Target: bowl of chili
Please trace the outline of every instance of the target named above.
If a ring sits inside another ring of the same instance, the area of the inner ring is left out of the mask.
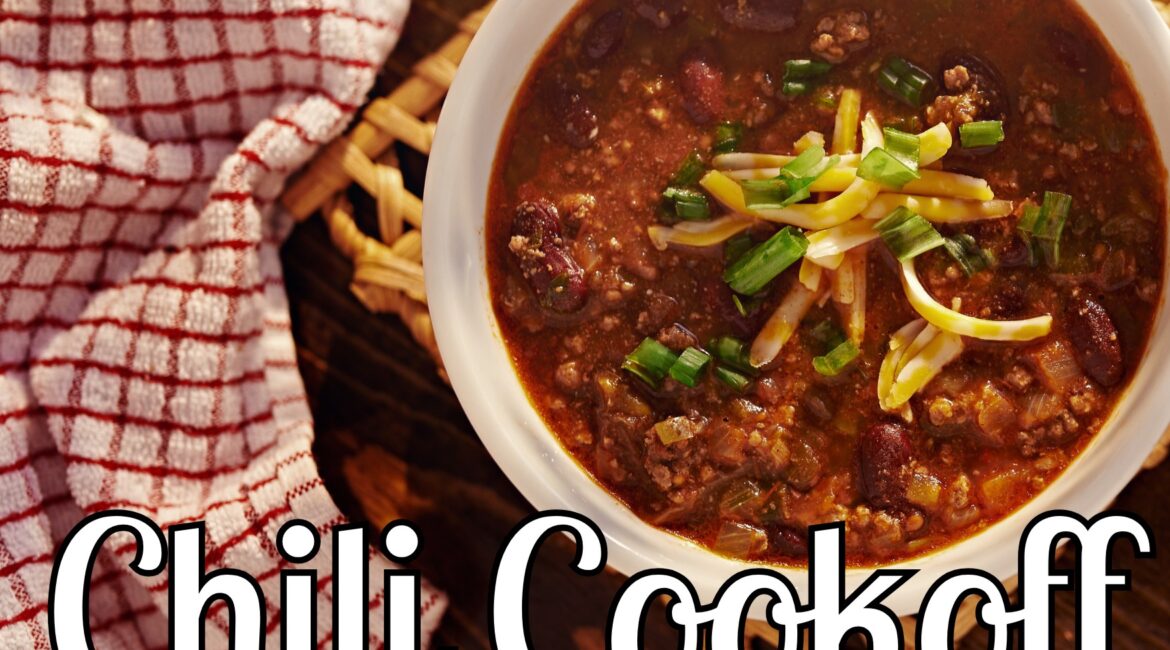
[[[1170,421],[1161,405],[1170,369],[1141,360],[1170,356],[1170,332],[1165,331],[1165,205],[1170,113],[1146,110],[1170,105],[1170,36],[1147,0],[1048,0],[1050,12],[1013,0],[995,1],[995,16],[899,15],[900,2],[767,2],[645,2],[500,0],[471,46],[441,115],[426,184],[424,258],[435,335],[457,395],[485,445],[518,489],[539,509],[570,509],[589,516],[607,534],[610,565],[628,574],[654,567],[682,568],[707,599],[748,561],[773,564],[805,591],[800,525],[843,520],[856,532],[846,589],[858,587],[874,565],[920,572],[886,602],[901,615],[913,611],[931,582],[956,567],[977,567],[1004,579],[1016,573],[1016,542],[1029,519],[1053,509],[1100,513],[1136,473]],[[863,205],[855,211],[816,206],[856,194]],[[865,307],[861,319],[843,298],[845,277]],[[969,491],[978,514],[943,507]],[[775,44],[784,32],[802,35],[791,44]]]

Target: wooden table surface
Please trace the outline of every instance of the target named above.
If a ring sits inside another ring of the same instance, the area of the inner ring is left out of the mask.
[[[335,251],[318,216],[298,226],[282,251],[299,361],[317,424],[316,451],[324,480],[347,515],[379,526],[401,516],[417,522],[424,536],[424,551],[415,563],[427,578],[448,593],[452,604],[436,638],[436,647],[490,649],[486,616],[490,571],[507,533],[532,510],[497,467],[475,435],[451,390],[437,377],[433,363],[395,319],[371,315],[348,293],[349,263]],[[534,648],[602,648],[607,610],[624,577],[611,572],[592,578],[581,578],[568,569],[574,552],[567,540],[557,537],[544,548],[534,571],[530,605]],[[1157,559],[1136,561],[1127,543],[1115,550],[1115,567],[1133,570],[1134,591],[1114,596],[1114,648],[1170,648],[1170,553]],[[443,40],[459,17],[480,3],[473,0],[416,1],[403,41],[395,52],[379,91],[392,87],[413,62]],[[1120,499],[1117,508],[1138,513],[1150,524],[1160,542],[1170,543],[1170,515],[1165,494],[1170,482],[1169,463],[1138,477]],[[1071,593],[1057,596],[1057,648],[1073,648],[1074,613]],[[646,629],[646,648],[677,648],[677,639],[657,606]],[[426,158],[408,150],[399,151],[408,186],[420,194]],[[963,649],[986,648],[987,636],[979,629],[960,644]],[[370,199],[355,190],[351,195],[361,215],[370,216]]]

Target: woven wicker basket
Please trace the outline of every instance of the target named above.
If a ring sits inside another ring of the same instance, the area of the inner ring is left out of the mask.
[[[425,155],[430,153],[438,111],[472,38],[491,7],[490,2],[459,19],[445,7],[432,5],[433,0],[421,0],[432,14],[456,26],[454,35],[413,65],[405,81],[385,95],[368,103],[352,130],[331,144],[287,187],[281,203],[300,221],[320,212],[335,246],[355,264],[351,288],[355,296],[373,313],[394,313],[403,321],[417,342],[433,355],[439,375],[446,377],[434,338],[423,282],[421,247],[422,199],[406,190],[393,145],[399,142]],[[346,191],[354,183],[375,199],[377,237],[366,234],[358,225]],[[956,638],[962,638],[976,626],[975,601],[969,601],[956,617]],[[1170,453],[1170,431],[1147,461],[1147,469],[1159,465]],[[1165,19],[1170,25],[1170,0],[1152,0]],[[908,644],[913,642],[914,619],[903,619]],[[766,637],[770,628],[762,624],[748,628]],[[445,4],[459,4],[461,0],[448,0]],[[1015,580],[1006,586],[1014,592]]]

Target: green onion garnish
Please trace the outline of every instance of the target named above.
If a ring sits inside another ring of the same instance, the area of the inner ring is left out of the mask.
[[[744,297],[733,293],[732,297],[732,301],[737,310],[740,315],[746,318],[755,313],[762,305],[764,300],[763,296],[749,297]]]
[[[846,340],[844,333],[830,320],[824,320],[812,329],[810,333],[813,338],[820,343],[827,349],[831,349],[836,347]]]
[[[812,87],[809,82],[799,81],[784,81],[781,87],[782,94],[789,97],[796,97],[807,93]]]
[[[688,188],[672,186],[663,192],[663,198],[669,205],[673,205],[675,215],[679,218],[685,220],[704,220],[710,218],[710,208],[707,196],[700,191]]]
[[[821,77],[831,71],[833,67],[830,63],[805,59],[786,60],[784,80],[800,81],[816,79]]]
[[[858,177],[878,183],[893,189],[900,189],[911,181],[921,178],[919,172],[911,168],[883,148],[875,148],[863,159],[858,169]]]
[[[686,386],[692,388],[697,386],[700,374],[711,361],[711,356],[702,350],[692,347],[687,347],[668,371],[671,378]]]
[[[676,186],[683,187],[695,185],[702,177],[705,171],[705,164],[701,155],[696,151],[692,151],[683,161],[680,166],[671,179],[671,185]]]
[[[737,151],[743,136],[744,127],[741,123],[723,122],[716,127],[712,152],[716,154],[725,154]]]
[[[899,57],[891,57],[880,71],[878,75],[878,83],[880,87],[893,97],[913,108],[919,108],[928,96],[933,86],[933,79],[925,70]]]
[[[961,234],[945,239],[944,244],[947,251],[961,267],[967,277],[971,277],[977,273],[991,267],[994,263],[994,258],[990,252],[980,247],[974,238],[968,234]]]
[[[1002,121],[980,121],[960,125],[959,130],[960,139],[962,147],[967,149],[989,147],[999,144],[1006,139]]]
[[[911,259],[925,252],[944,245],[944,239],[926,219],[904,207],[900,207],[874,226],[890,250],[901,261]]]
[[[798,59],[785,62],[785,73],[781,90],[784,95],[791,97],[799,96],[807,92],[814,86],[816,81],[828,73],[834,67],[829,63],[804,59]]]
[[[883,129],[885,140],[884,150],[908,168],[917,172],[919,165],[921,148],[919,136],[901,131],[894,128],[887,127]]]
[[[715,367],[715,377],[724,384],[739,392],[744,392],[750,386],[750,379],[743,374],[722,366]]]
[[[627,356],[622,368],[640,379],[653,388],[658,388],[678,359],[678,355],[654,339],[646,338],[634,351]]]
[[[724,260],[726,264],[732,264],[738,260],[756,244],[748,233],[742,233],[730,239],[726,242],[724,250]]]
[[[860,349],[851,341],[846,340],[838,345],[825,355],[813,358],[813,367],[820,375],[833,377],[837,375],[860,355]]]
[[[1031,206],[1026,207],[1018,227],[1025,239],[1033,249],[1033,264],[1037,262],[1036,255],[1037,248],[1050,268],[1056,268],[1060,261],[1060,240],[1072,205],[1072,196],[1056,192],[1046,192],[1041,207]]]
[[[745,204],[751,209],[782,209],[811,197],[810,187],[815,181],[840,162],[840,156],[826,157],[824,147],[814,146],[806,150],[781,169],[777,177],[771,179],[742,181],[741,185],[743,189]]]
[[[745,342],[730,336],[723,336],[710,341],[709,348],[712,354],[722,363],[738,371],[754,375],[759,371],[750,364],[750,349]]]
[[[839,102],[839,93],[835,90],[831,88],[825,88],[816,95],[813,100],[814,104],[826,110],[836,110]]]
[[[742,295],[752,296],[758,293],[785,270],[803,257],[808,247],[808,241],[800,231],[791,227],[786,227],[765,242],[753,248],[725,270],[724,279],[735,292]]]

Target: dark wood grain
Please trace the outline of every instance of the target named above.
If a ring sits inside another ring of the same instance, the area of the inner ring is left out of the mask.
[[[379,526],[399,516],[417,521],[424,535],[424,551],[415,564],[451,597],[451,607],[438,634],[435,647],[488,648],[487,603],[492,565],[508,532],[532,510],[495,465],[466,420],[451,390],[436,377],[433,363],[395,319],[370,315],[348,292],[350,264],[335,251],[320,220],[316,217],[298,226],[282,251],[299,359],[317,425],[316,452],[325,482],[347,515]],[[610,603],[623,578],[613,573],[583,579],[568,568],[574,553],[567,540],[558,537],[543,549],[532,578],[531,619],[534,648],[603,648],[604,623]],[[1170,648],[1170,558],[1136,561],[1124,542],[1115,549],[1115,566],[1133,570],[1134,591],[1114,596],[1113,633],[1116,648]],[[416,59],[444,41],[461,15],[482,3],[477,0],[417,1],[405,34],[375,92],[393,88]],[[1170,471],[1170,464],[1138,477],[1116,506],[1142,515],[1162,542],[1170,532],[1170,514],[1165,497]],[[1057,597],[1057,648],[1073,648],[1075,623],[1072,594]],[[647,648],[675,648],[676,638],[657,607],[647,628]],[[398,150],[409,188],[420,194],[426,158],[414,152]],[[356,190],[351,193],[364,227],[371,230],[371,200]],[[965,649],[986,648],[986,634],[979,629],[960,644]]]

